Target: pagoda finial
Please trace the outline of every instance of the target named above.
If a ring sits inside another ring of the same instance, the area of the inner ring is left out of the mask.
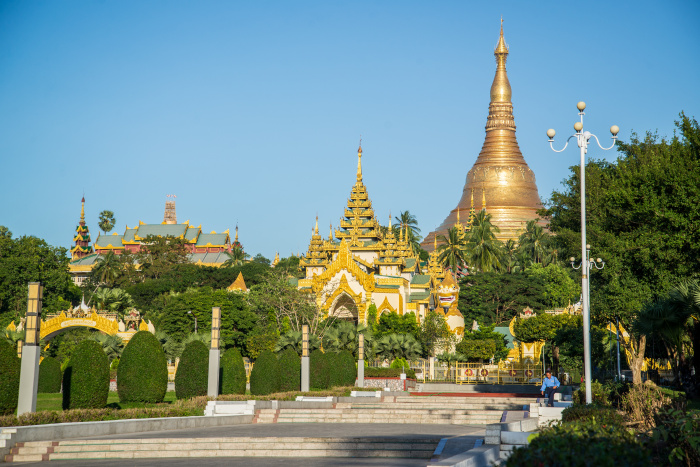
[[[389,214],[389,229],[393,228],[392,227],[392,220],[391,211]]]
[[[317,235],[319,234],[318,223],[318,215],[316,215],[316,221],[315,223],[314,234]]]
[[[485,190],[486,189],[482,188],[482,210],[486,210],[486,199]]]
[[[501,27],[499,40],[494,52],[497,63],[497,69],[491,89],[490,95],[491,99],[491,103],[495,103],[499,102],[504,103],[511,103],[512,91],[507,75],[506,68],[506,63],[509,52],[508,46],[506,44],[503,33],[503,26],[501,21]]]
[[[435,234],[434,239],[434,251],[437,251],[437,234]]]
[[[85,199],[83,195],[81,202],[81,211],[80,222],[83,223],[85,222],[85,216],[84,209]]]
[[[474,190],[472,187],[471,192],[471,208],[475,207],[474,206]]]
[[[235,232],[235,242],[238,242],[238,226],[236,223]]]
[[[332,223],[330,223],[330,224],[329,241],[333,242],[333,232]]]
[[[458,207],[457,212],[457,225],[459,226],[461,224],[460,219],[460,210]]]
[[[362,172],[361,161],[362,153],[361,140],[361,136],[360,138],[360,142],[358,150],[358,161],[357,176],[357,180],[358,182],[362,182]]]

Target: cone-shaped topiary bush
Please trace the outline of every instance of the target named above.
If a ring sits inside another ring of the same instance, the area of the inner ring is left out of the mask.
[[[220,389],[220,394],[245,394],[246,388],[246,374],[244,361],[238,349],[233,348],[226,351],[221,359],[220,368],[221,366]]]
[[[330,373],[329,360],[327,357],[328,354],[324,354],[321,350],[316,350],[310,353],[310,389],[321,390],[329,388],[330,380]]]
[[[17,356],[17,352],[13,346],[4,339],[0,339],[0,415],[5,415],[14,413],[17,408],[18,400],[21,360]]]
[[[208,383],[208,364],[209,352],[206,345],[202,341],[196,340],[188,343],[182,353],[175,377],[175,390],[177,399],[183,399],[207,395]]]
[[[167,360],[159,340],[150,331],[139,331],[133,336],[124,349],[117,367],[117,388],[120,402],[136,402],[159,403],[163,401],[167,388],[168,379]]]
[[[279,385],[278,363],[275,354],[268,350],[264,350],[258,357],[253,367],[250,378],[250,390],[252,395],[265,395],[277,392]]]
[[[288,348],[279,354],[278,365],[279,385],[278,390],[281,392],[292,391],[296,391],[300,390],[301,382],[301,361],[299,356],[295,350],[291,348]]]
[[[91,340],[85,340],[75,347],[70,362],[63,375],[63,409],[89,408],[102,408],[106,405],[109,391],[109,361],[100,344]]]
[[[62,372],[60,363],[52,357],[45,357],[41,362],[39,369],[38,392],[41,393],[60,393],[61,391]]]
[[[349,351],[345,350],[338,353],[336,357],[337,375],[337,386],[354,386],[355,384],[357,373],[357,369],[354,356]]]

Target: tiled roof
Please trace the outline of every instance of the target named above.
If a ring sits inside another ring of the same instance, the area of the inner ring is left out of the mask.
[[[165,237],[167,236],[178,237],[184,234],[188,228],[188,224],[142,224],[138,226],[137,235],[142,238],[145,238],[150,235]]]
[[[105,248],[110,246],[118,248],[124,248],[122,242],[123,236],[118,234],[112,235],[101,235],[101,233],[93,244],[97,247]]]
[[[218,252],[214,253],[193,253],[188,255],[188,261],[195,263],[200,262],[207,264],[222,264],[232,257],[226,252]]]
[[[504,335],[506,338],[507,344],[507,348],[512,349],[514,348],[514,337],[510,332],[510,330],[508,326],[503,326],[505,327],[495,327],[493,332],[497,332]]]
[[[412,277],[411,284],[420,285],[426,285],[430,283],[431,276],[429,275],[424,275],[418,274]]]
[[[227,233],[213,234],[207,234],[203,233],[199,235],[196,246],[205,246],[209,244],[213,246],[221,246],[226,244],[228,237]]]
[[[69,265],[72,266],[86,266],[93,265],[96,261],[98,257],[98,254],[92,254],[82,258],[71,261],[70,261]]]
[[[424,300],[430,296],[430,291],[427,291],[423,292],[412,292],[410,295],[409,301],[412,302]]]

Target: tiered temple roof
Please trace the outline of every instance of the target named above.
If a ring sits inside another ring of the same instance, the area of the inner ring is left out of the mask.
[[[81,212],[79,224],[76,228],[76,234],[73,240],[75,243],[71,250],[71,256],[73,260],[82,258],[91,254],[93,249],[90,246],[90,236],[88,228],[85,221],[85,214],[84,210],[85,204],[85,198],[83,197],[81,201]]]

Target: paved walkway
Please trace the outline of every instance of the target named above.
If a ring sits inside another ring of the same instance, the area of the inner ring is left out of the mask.
[[[219,427],[100,436],[80,439],[187,438],[227,437],[367,437],[381,437],[392,436],[405,439],[433,436],[452,438],[454,442],[467,444],[470,448],[476,440],[485,436],[485,425],[470,425],[387,424],[341,424],[319,423],[290,423],[288,424],[238,425]],[[330,466],[337,467],[390,466],[421,467],[427,464],[427,459],[351,458],[225,458],[173,459],[168,459],[59,461],[28,463],[22,463],[23,466],[66,467],[72,466],[121,467],[127,466],[142,467],[150,466],[163,467],[190,467],[195,460],[197,467],[217,467],[221,466],[244,467],[265,467],[270,466],[301,467],[321,467]]]

